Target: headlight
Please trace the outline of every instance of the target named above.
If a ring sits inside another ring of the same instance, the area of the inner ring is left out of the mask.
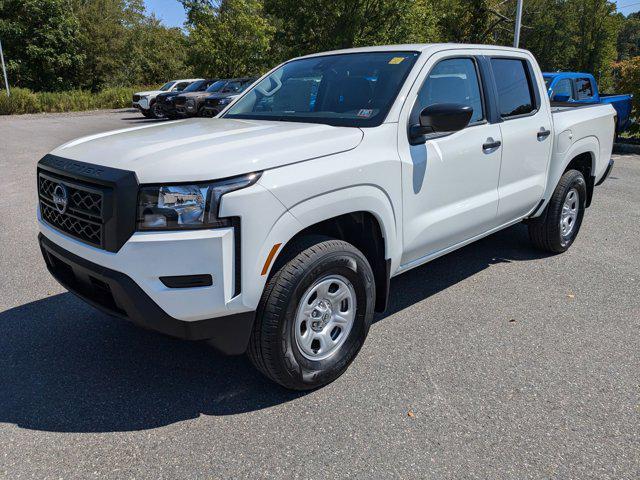
[[[143,99],[147,99],[149,95],[141,95],[138,97],[142,100]]]
[[[261,173],[253,173],[210,183],[150,186],[141,187],[138,198],[137,230],[165,230],[209,228],[221,227],[230,225],[230,219],[217,217],[221,197],[226,193],[253,185],[259,178]]]

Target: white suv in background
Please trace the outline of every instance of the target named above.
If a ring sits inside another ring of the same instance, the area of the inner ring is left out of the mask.
[[[172,80],[166,83],[157,90],[138,92],[133,94],[132,105],[133,107],[138,109],[146,118],[157,118],[161,116],[155,112],[154,108],[156,95],[165,92],[179,92],[183,90],[192,83],[198,80],[203,80],[199,78],[193,79],[186,79]]]

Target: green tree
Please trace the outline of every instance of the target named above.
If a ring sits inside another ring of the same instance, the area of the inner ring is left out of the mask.
[[[274,38],[274,56],[278,60],[320,51],[354,47],[355,46],[437,41],[439,37],[437,30],[437,17],[434,11],[434,2],[425,0],[265,0],[265,10],[272,19],[277,28]]]
[[[0,0],[0,38],[2,39],[10,83],[16,86],[26,87],[37,90],[57,90],[68,89],[76,85],[78,69],[82,66],[84,59],[78,39],[80,26],[71,9],[70,0]]]
[[[270,47],[275,29],[263,12],[263,6],[261,0],[221,0],[217,3],[204,0],[182,0],[188,15],[188,62],[196,75],[215,77],[229,77],[260,74],[271,65]]]
[[[521,35],[521,46],[531,51],[536,57],[543,71],[553,71],[570,68],[576,55],[577,45],[575,39],[576,35],[577,13],[570,2],[563,0],[529,0],[525,5],[523,13],[523,24],[529,27],[523,29]]]
[[[574,40],[576,47],[575,55],[571,64],[574,70],[586,71],[594,74],[601,87],[607,88],[612,82],[611,67],[617,56],[616,47],[618,31],[620,26],[619,18],[615,15],[616,9],[615,4],[607,0],[570,0],[577,19],[576,35]]]
[[[183,76],[185,68],[181,51],[185,45],[185,38],[180,30],[164,28],[156,18],[146,15],[143,0],[74,0],[74,11],[80,23],[80,32],[79,41],[85,60],[81,74],[82,86],[97,90],[107,86],[118,86],[138,84],[160,83],[173,76]]]
[[[485,43],[491,38],[491,34],[494,33],[500,22],[490,23],[493,16],[489,10],[492,6],[491,0],[470,0],[466,1],[456,0],[440,0],[439,5],[439,10],[444,12],[440,20],[441,32],[444,41],[467,43]]]
[[[618,62],[614,65],[614,71],[616,79],[616,89],[622,92],[633,94],[633,103],[632,118],[638,119],[640,112],[640,56],[636,56],[629,59]],[[640,126],[636,120],[631,127],[630,132],[636,135],[640,132]]]
[[[162,83],[173,78],[183,78],[191,76],[191,68],[186,65],[187,36],[178,28],[165,28],[156,17],[146,17],[134,28],[130,31],[126,41],[124,57],[125,67],[120,74],[114,74],[111,84],[122,85],[140,84],[147,85]]]
[[[621,27],[618,36],[617,42],[618,60],[627,60],[640,55],[640,12],[636,12],[621,20]]]

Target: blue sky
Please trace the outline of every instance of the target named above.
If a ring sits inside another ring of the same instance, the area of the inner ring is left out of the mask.
[[[177,0],[145,0],[146,8],[148,12],[153,12],[165,25],[173,27],[176,26],[180,27],[186,19],[183,5]]]
[[[148,11],[155,13],[158,18],[162,20],[165,25],[170,26],[182,26],[185,19],[185,14],[181,3],[177,0],[144,0]],[[640,10],[640,0],[617,0],[618,10],[625,14],[635,12]]]

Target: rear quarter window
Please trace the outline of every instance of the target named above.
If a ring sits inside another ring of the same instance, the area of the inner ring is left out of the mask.
[[[576,81],[576,88],[578,100],[584,100],[593,97],[593,89],[591,80],[588,78],[577,78]]]
[[[491,58],[491,64],[497,88],[498,102],[501,117],[505,118],[532,113],[536,108],[535,96],[527,65],[525,61],[520,59],[500,58]]]

